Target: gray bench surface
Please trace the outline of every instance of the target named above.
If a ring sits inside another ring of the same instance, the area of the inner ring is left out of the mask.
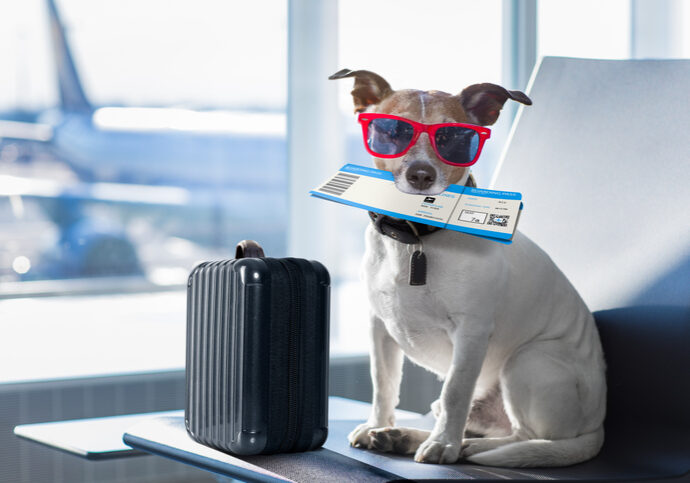
[[[92,460],[102,460],[147,454],[146,452],[132,448],[123,442],[123,436],[127,429],[143,422],[158,418],[173,418],[184,419],[184,410],[158,412],[74,420],[19,425],[14,428],[14,432],[18,437],[84,458]],[[362,420],[368,417],[371,404],[338,397],[329,397],[329,417],[344,420]],[[417,417],[417,413],[406,411],[398,411],[398,417]]]
[[[672,430],[664,434],[654,432],[658,439],[652,444],[640,435],[638,427],[623,433],[619,432],[604,448],[598,457],[582,464],[561,468],[541,468],[519,469],[485,467],[460,463],[452,465],[434,465],[415,463],[411,455],[403,456],[352,448],[347,441],[347,435],[358,422],[333,420],[329,421],[329,436],[323,448],[312,452],[275,455],[233,456],[197,443],[187,435],[182,416],[167,416],[146,420],[129,429],[123,439],[131,446],[151,453],[170,458],[222,475],[247,481],[292,481],[305,482],[324,481],[353,482],[411,480],[447,480],[470,479],[493,480],[519,480],[632,481],[639,480],[654,481],[671,477],[689,479],[683,468],[690,458],[683,452]],[[434,421],[428,417],[397,421],[399,425],[423,428],[429,428]],[[666,467],[662,464],[667,460],[676,461]]]

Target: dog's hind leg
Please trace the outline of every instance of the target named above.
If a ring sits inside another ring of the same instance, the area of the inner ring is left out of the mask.
[[[385,428],[373,429],[368,432],[371,439],[371,448],[383,452],[388,452],[400,454],[414,454],[423,441],[429,437],[430,431],[413,428],[403,427],[387,427]]]
[[[566,466],[584,461],[596,455],[603,441],[602,423],[605,400],[603,390],[596,378],[598,374],[586,365],[588,361],[579,361],[569,346],[557,341],[542,341],[530,345],[511,357],[506,363],[502,371],[501,378],[505,407],[513,426],[513,435],[506,437],[464,441],[463,456],[470,462],[494,466]]]
[[[402,376],[403,352],[388,332],[382,320],[372,314],[370,327],[372,344],[370,356],[371,364],[371,375],[373,386],[373,392],[372,409],[368,421],[358,426],[349,434],[348,439],[351,445],[355,447],[371,448],[371,439],[369,433],[372,429],[394,426],[395,420],[394,410],[399,401],[399,392]]]
[[[431,406],[431,411],[435,419],[438,419],[441,413],[441,403],[440,398],[431,403],[430,408]],[[464,438],[477,437],[481,437],[485,434],[483,430],[472,429],[466,426]],[[471,415],[468,421],[468,425],[471,420]]]
[[[497,382],[491,389],[485,392],[479,397],[473,400],[470,412],[465,429],[464,439],[484,437],[487,438],[495,438],[508,436],[513,433],[511,423],[505,411],[500,385]]]

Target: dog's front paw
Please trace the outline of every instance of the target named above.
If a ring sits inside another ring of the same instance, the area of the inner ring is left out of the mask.
[[[436,438],[431,436],[420,445],[415,454],[415,461],[422,463],[430,463],[449,464],[456,463],[460,458],[462,447],[462,441],[446,441],[442,438]]]
[[[370,431],[376,428],[368,423],[362,423],[355,428],[348,436],[348,440],[351,446],[356,448],[360,448],[371,449],[371,440]]]
[[[411,428],[399,427],[387,427],[368,431],[371,439],[371,448],[383,452],[390,452],[400,454],[413,454],[419,446],[429,435],[428,431]]]
[[[402,439],[402,435],[399,429],[392,427],[384,427],[386,428],[371,429],[368,433],[370,440],[370,448],[383,452],[399,452],[394,450],[396,443]]]

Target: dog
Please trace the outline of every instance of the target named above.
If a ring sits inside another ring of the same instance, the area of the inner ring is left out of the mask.
[[[450,464],[461,460],[482,465],[513,467],[547,467],[572,465],[594,457],[603,445],[606,404],[605,360],[593,316],[571,283],[542,250],[518,230],[508,245],[449,230],[440,230],[419,237],[427,260],[427,278],[425,285],[410,285],[410,246],[380,233],[372,222],[367,229],[363,273],[370,305],[371,371],[373,386],[372,412],[367,422],[356,427],[348,436],[351,446],[401,454],[413,454],[416,462]],[[508,98],[529,106],[532,101],[523,93],[488,83],[471,85],[457,95],[437,91],[393,90],[385,79],[371,71],[342,69],[329,79],[354,78],[353,100],[356,112],[392,115],[428,125],[451,122],[477,126],[492,126]],[[434,146],[427,130],[421,133],[403,155],[374,156],[375,167],[392,172],[397,188],[406,193],[433,195],[443,192],[450,184],[472,184],[469,166],[450,165],[439,157],[439,138]],[[444,380],[440,396],[431,406],[436,420],[432,431],[395,426],[394,410],[398,402],[404,355]],[[409,139],[411,134],[396,132],[392,140]]]

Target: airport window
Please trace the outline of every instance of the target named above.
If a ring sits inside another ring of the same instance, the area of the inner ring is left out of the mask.
[[[680,3],[681,7],[677,20],[679,24],[678,29],[681,33],[679,41],[680,57],[686,58],[690,58],[690,4],[687,2]]]
[[[631,9],[629,0],[611,0],[604,2],[592,0],[538,1],[538,55],[614,59],[629,58],[631,49]]]
[[[285,256],[286,143],[285,138],[287,1],[244,2],[165,0],[107,2],[76,0],[34,0],[0,5],[0,219],[3,241],[0,251],[0,295],[29,294],[32,288],[53,293],[98,290],[117,292],[147,282],[153,288],[183,286],[190,269],[199,261],[232,256],[234,243],[245,237],[260,240],[271,255]],[[246,18],[261,18],[261,22],[247,22]]]
[[[20,2],[0,2],[0,333],[0,382],[177,369],[184,365],[185,287],[188,273],[200,261],[233,257],[235,243],[244,238],[259,240],[269,256],[286,256],[287,198],[286,102],[287,90],[287,1],[161,0],[133,1],[29,0]]]

